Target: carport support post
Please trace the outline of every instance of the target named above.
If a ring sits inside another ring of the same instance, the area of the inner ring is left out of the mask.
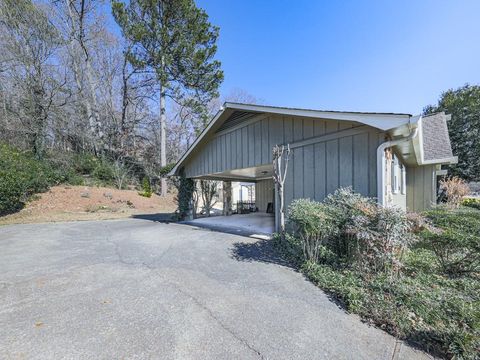
[[[232,186],[231,181],[224,181],[223,184],[223,215],[228,216],[232,215]]]
[[[280,210],[279,202],[280,204],[279,187],[278,185],[275,181],[275,197],[274,202],[275,210],[275,231],[276,233],[280,233],[281,229],[280,228],[279,214]]]

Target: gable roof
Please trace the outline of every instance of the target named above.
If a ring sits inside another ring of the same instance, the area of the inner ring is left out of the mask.
[[[424,160],[428,161],[432,160],[452,158],[453,156],[447,125],[444,113],[437,113],[428,116],[424,116],[422,121],[423,141]]]
[[[402,113],[357,112],[339,111],[331,111],[295,108],[225,102],[224,104],[191,146],[183,155],[168,175],[171,176],[177,174],[179,169],[182,165],[191,155],[194,149],[201,143],[203,139],[209,135],[234,127],[240,123],[261,114],[275,114],[314,118],[330,120],[356,122],[382,130],[387,131],[410,125],[417,126],[417,121],[422,117],[414,117],[410,114]],[[441,149],[435,150],[440,144],[428,142],[429,149],[428,152],[432,158],[440,154]],[[436,121],[432,121],[432,123],[428,122],[427,129],[428,133],[434,132],[437,127],[442,128]]]
[[[458,158],[453,155],[452,151],[447,122],[450,117],[443,112],[423,116],[419,124],[420,134],[417,141],[417,162],[419,165],[434,164],[453,164],[458,162]]]

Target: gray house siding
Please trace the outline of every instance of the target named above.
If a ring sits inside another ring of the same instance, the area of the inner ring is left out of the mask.
[[[435,174],[436,170],[436,165],[424,165],[426,166],[412,167],[408,167],[406,176],[407,186],[407,198],[406,196],[407,208],[410,211],[422,211],[429,208],[436,203],[436,178]]]
[[[260,115],[234,127],[216,134],[207,141],[185,165],[186,177],[199,177],[231,170],[272,164],[272,147],[277,144],[292,144],[300,141],[329,135],[328,140],[315,142],[302,146],[292,148],[285,186],[285,203],[287,207],[294,198],[310,198],[320,201],[340,187],[351,186],[362,195],[377,197],[376,149],[385,139],[385,133],[372,127],[363,127],[361,131],[353,135],[346,135],[341,131],[359,126],[359,123],[277,115]],[[262,211],[266,210],[266,204],[262,204]],[[256,185],[260,188],[264,185],[260,182]]]
[[[258,208],[259,212],[266,212],[268,203],[273,202],[274,192],[274,183],[272,179],[267,179],[265,180],[261,180],[256,183],[255,190],[255,201]]]
[[[340,187],[346,187],[350,186],[356,191],[366,196],[377,197],[376,148],[384,141],[384,133],[371,129],[360,134],[344,136],[340,132],[336,138],[297,148],[292,149],[289,165],[290,170],[287,175],[285,186],[285,202],[288,207],[293,199],[308,198],[320,201]],[[322,136],[327,129],[332,129],[332,123],[327,128],[321,122],[315,123],[314,130],[315,136]],[[345,129],[345,125],[337,124],[337,131]]]
[[[199,177],[231,170],[270,164],[272,163],[272,149],[274,145],[288,143],[314,137],[320,135],[331,133],[354,126],[355,123],[276,115],[260,115],[235,127],[216,134],[196,150],[196,154],[191,157],[185,165],[185,172],[187,177]],[[314,147],[312,144],[307,151],[313,151]]]

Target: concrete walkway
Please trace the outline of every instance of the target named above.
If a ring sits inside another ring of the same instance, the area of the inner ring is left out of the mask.
[[[362,323],[357,317],[347,314],[318,289],[274,255],[268,242],[176,224],[164,224],[147,220],[132,219],[126,220],[0,227],[0,359],[121,359],[425,359],[425,355],[397,342],[394,338],[380,330]]]

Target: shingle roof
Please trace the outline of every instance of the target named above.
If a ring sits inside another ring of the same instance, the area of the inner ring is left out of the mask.
[[[424,160],[428,161],[435,160],[445,159],[453,157],[445,114],[442,112],[423,117],[422,121],[423,141]]]

